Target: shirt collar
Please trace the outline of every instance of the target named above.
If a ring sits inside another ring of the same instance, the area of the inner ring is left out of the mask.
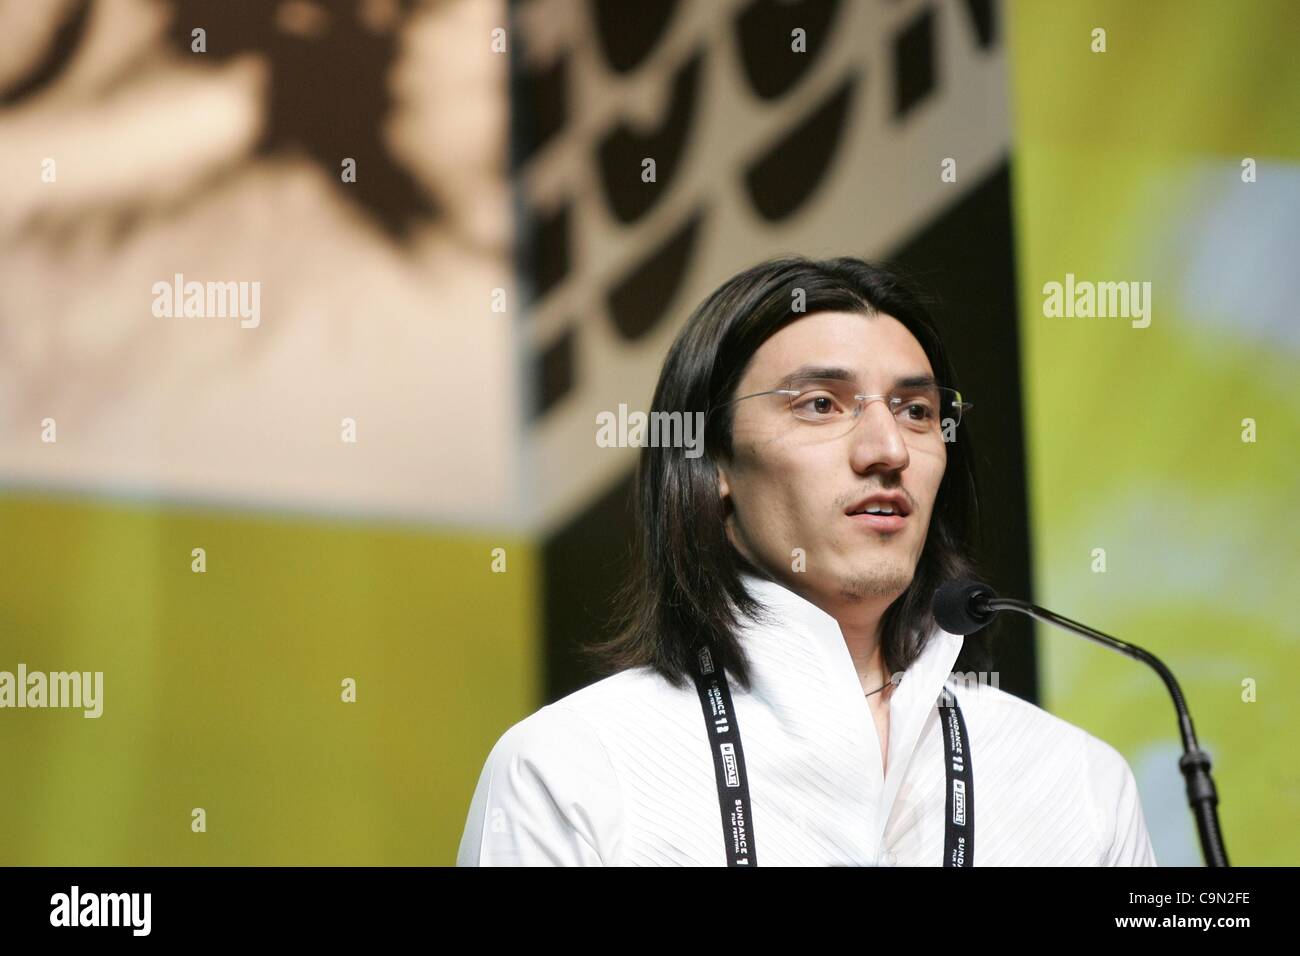
[[[740,577],[748,592],[767,610],[766,622],[743,618],[741,641],[750,664],[751,693],[779,712],[791,714],[811,708],[826,709],[816,716],[839,720],[861,730],[856,737],[863,747],[865,783],[879,794],[881,811],[879,825],[882,834],[892,805],[905,775],[922,728],[933,709],[962,649],[964,637],[935,628],[891,695],[887,775],[882,774],[878,734],[857,671],[837,620],[814,604],[782,584],[744,572]]]

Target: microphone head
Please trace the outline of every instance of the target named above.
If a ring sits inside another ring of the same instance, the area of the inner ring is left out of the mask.
[[[936,590],[932,603],[932,609],[936,622],[944,631],[964,636],[973,633],[990,622],[994,614],[983,602],[989,598],[996,597],[996,592],[989,586],[979,581],[967,579],[946,582]]]

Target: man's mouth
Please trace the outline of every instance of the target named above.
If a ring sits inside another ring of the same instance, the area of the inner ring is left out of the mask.
[[[845,513],[863,528],[883,532],[894,532],[902,529],[911,510],[906,498],[901,492],[871,494],[850,507]]]
[[[907,518],[903,515],[868,512],[861,512],[850,515],[851,520],[855,521],[865,528],[882,532],[894,532],[904,529]]]

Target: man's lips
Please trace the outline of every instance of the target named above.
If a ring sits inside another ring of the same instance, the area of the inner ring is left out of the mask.
[[[847,515],[849,518],[863,528],[883,532],[895,532],[903,529],[908,518],[904,515],[891,515],[860,513]]]
[[[882,532],[895,532],[903,528],[911,509],[908,497],[900,491],[876,492],[865,496],[846,510],[846,514],[863,528]],[[893,512],[888,514],[870,512]]]

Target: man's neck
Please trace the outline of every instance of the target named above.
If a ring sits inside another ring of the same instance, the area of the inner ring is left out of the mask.
[[[857,613],[836,615],[843,636],[865,694],[879,689],[888,682],[891,676],[886,670],[881,648],[880,629],[881,613],[867,619]],[[880,691],[882,696],[889,696],[891,688]]]
[[[890,680],[891,675],[886,671],[881,646],[881,623],[885,613],[894,598],[890,597],[826,600],[810,597],[810,600],[836,619],[865,694],[880,688]],[[887,687],[872,697],[889,698],[892,687]]]
[[[881,622],[886,611],[896,596],[879,596],[852,598],[842,596],[832,599],[828,596],[815,594],[802,587],[803,581],[783,580],[781,576],[769,573],[768,577],[812,603],[836,620],[865,694],[878,690],[889,681],[892,675],[886,672],[881,646]],[[889,686],[868,698],[873,704],[877,701],[888,700],[894,688]]]

